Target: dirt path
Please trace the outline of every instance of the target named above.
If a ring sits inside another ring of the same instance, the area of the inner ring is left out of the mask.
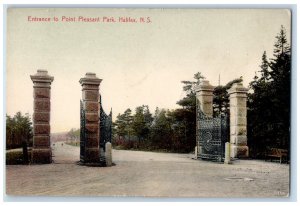
[[[60,143],[56,143],[53,148],[54,160],[55,164],[26,166],[20,165],[10,165],[6,167],[6,191],[8,195],[28,195],[51,196],[136,196],[159,197],[287,197],[289,190],[289,165],[252,160],[241,160],[237,161],[232,165],[226,165],[192,159],[192,155],[186,154],[174,154],[117,150],[113,150],[113,160],[116,166],[103,168],[80,166],[74,163],[79,160],[79,147],[75,147]]]

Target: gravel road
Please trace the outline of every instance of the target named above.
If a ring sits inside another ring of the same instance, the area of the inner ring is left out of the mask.
[[[75,147],[60,143],[56,143],[53,147],[54,163],[46,165],[6,165],[6,193],[10,196],[118,196],[165,197],[238,197],[242,198],[249,197],[287,197],[289,193],[289,165],[255,160],[237,160],[231,165],[227,165],[192,159],[193,155],[189,154],[160,153],[135,151],[113,150],[113,161],[116,166],[103,168],[99,167],[94,167],[80,166],[75,163],[79,160],[79,147]]]

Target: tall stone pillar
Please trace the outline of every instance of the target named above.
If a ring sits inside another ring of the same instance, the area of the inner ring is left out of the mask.
[[[83,108],[85,111],[85,119],[86,141],[85,148],[80,148],[84,150],[84,158],[83,163],[100,163],[99,138],[99,118],[100,114],[99,97],[100,97],[99,90],[99,86],[102,80],[97,77],[95,73],[86,73],[85,77],[81,78],[79,82],[82,86],[82,94]]]
[[[232,85],[232,87],[228,90],[230,102],[230,154],[231,158],[239,158],[248,157],[249,153],[248,151],[247,140],[247,109],[246,104],[248,88],[243,87],[242,83],[236,83]]]
[[[30,76],[33,83],[34,110],[33,117],[33,142],[32,159],[32,163],[39,164],[44,164],[52,162],[52,153],[50,143],[50,96],[51,84],[54,79],[54,77],[48,75],[48,72],[45,70],[37,70],[36,74]]]
[[[205,80],[204,80],[195,88],[196,94],[197,106],[205,115],[209,117],[213,117],[213,91],[215,87],[211,85],[210,85],[209,81]],[[201,127],[200,123],[198,120],[198,111],[197,114],[197,119],[196,123],[197,127],[196,132],[197,141],[196,144],[197,149],[195,149],[196,155],[198,158],[201,153],[202,153],[202,149],[199,143],[199,130]]]

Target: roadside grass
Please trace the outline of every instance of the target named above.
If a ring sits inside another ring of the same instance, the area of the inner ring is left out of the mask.
[[[23,164],[23,155],[22,148],[16,148],[18,149],[7,150],[6,153],[6,165],[12,165]],[[28,149],[28,161],[31,162],[31,149]]]

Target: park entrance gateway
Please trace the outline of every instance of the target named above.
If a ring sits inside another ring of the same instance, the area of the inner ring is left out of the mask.
[[[247,134],[247,110],[246,105],[247,89],[243,87],[242,83],[235,83],[228,91],[230,102],[230,128],[229,139],[228,136],[228,121],[227,115],[215,117],[213,117],[213,92],[214,88],[207,80],[203,80],[195,89],[196,93],[197,108],[196,109],[196,144],[195,153],[197,159],[204,159],[222,162],[225,157],[225,144],[228,140],[230,142],[227,153],[230,158],[248,157]]]
[[[98,166],[112,166],[111,145],[111,136],[112,116],[112,112],[108,115],[104,112],[99,91],[99,87],[102,80],[96,77],[96,74],[92,73],[86,73],[85,77],[80,79],[80,83],[82,86],[82,100],[80,100],[80,164]],[[50,94],[51,84],[54,78],[48,74],[47,70],[38,70],[36,74],[30,76],[33,82],[34,111],[33,116],[33,140],[32,163],[39,164],[52,163],[52,154],[50,142]]]

